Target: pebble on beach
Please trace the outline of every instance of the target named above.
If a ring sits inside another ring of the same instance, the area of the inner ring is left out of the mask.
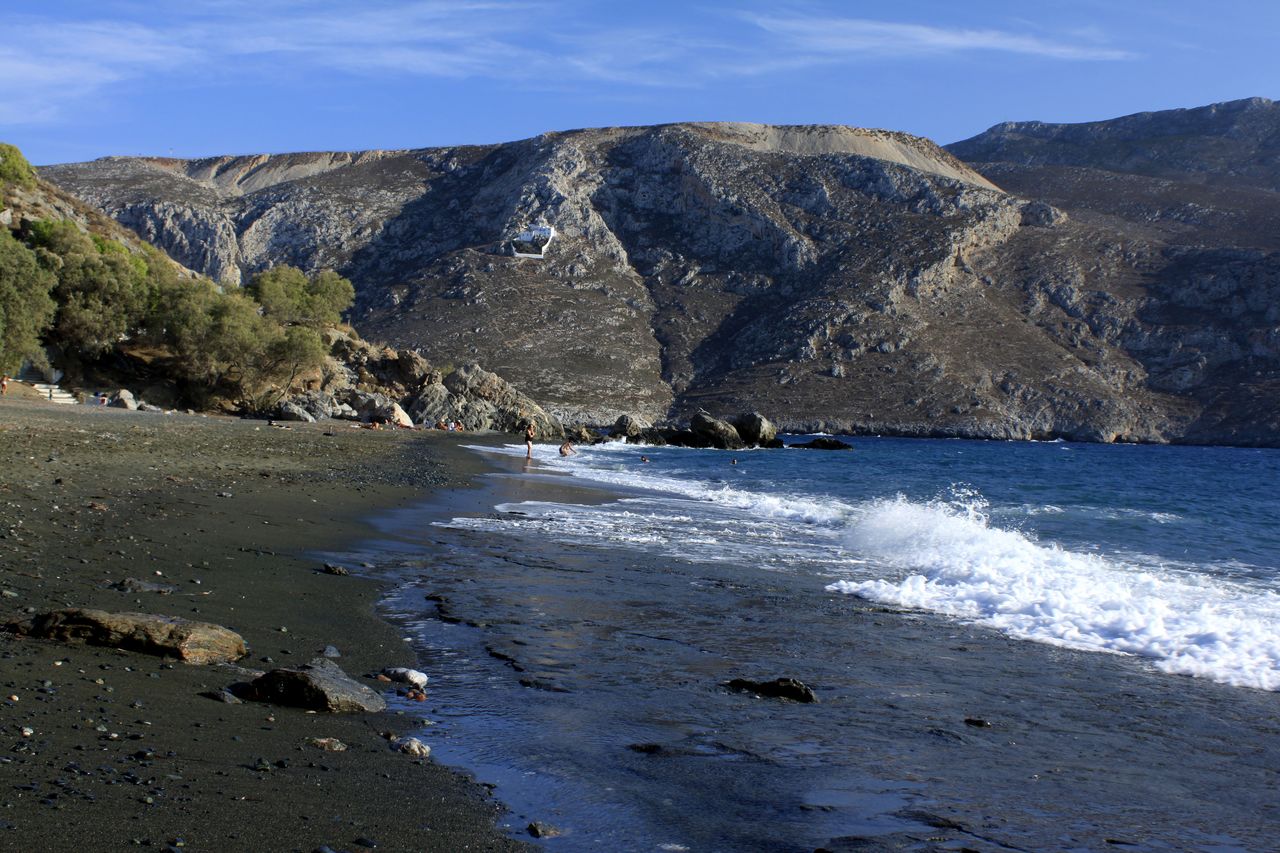
[[[394,749],[399,752],[417,758],[428,758],[431,752],[431,748],[416,737],[404,737],[393,740],[391,744]]]
[[[337,738],[329,737],[314,737],[307,740],[308,745],[330,752],[342,752],[348,749],[347,745]]]
[[[390,680],[394,682],[408,683],[420,689],[425,687],[428,682],[428,676],[417,670],[404,667],[387,667],[382,670],[382,674]]]

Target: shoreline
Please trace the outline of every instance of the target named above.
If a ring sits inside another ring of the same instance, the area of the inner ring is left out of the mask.
[[[565,850],[734,849],[880,849],[963,845],[975,849],[1047,849],[1075,847],[1192,845],[1220,849],[1264,849],[1273,788],[1275,694],[1159,672],[1141,657],[1067,649],[1007,636],[993,628],[833,593],[819,580],[791,586],[777,573],[735,559],[723,562],[544,536],[525,529],[518,507],[492,512],[496,490],[475,495],[487,515],[510,515],[510,527],[454,527],[436,531],[406,526],[402,550],[393,541],[383,555],[397,577],[391,616],[413,633],[423,659],[440,663],[434,688],[450,712],[433,731],[439,759],[475,769],[519,819],[547,821],[564,833],[557,843]],[[793,676],[812,686],[821,699],[813,705],[767,702],[720,689],[729,678]],[[531,500],[548,500],[537,478],[513,477]]]
[[[426,495],[470,485],[479,465],[451,434],[357,430],[337,422],[272,429],[265,422],[60,406],[9,397],[0,402],[1,614],[6,623],[65,605],[157,613],[222,624],[243,634],[251,652],[239,665],[258,669],[305,664],[331,644],[342,653],[335,661],[357,681],[385,666],[417,664],[396,628],[376,612],[388,581],[376,576],[323,574],[316,555],[372,538],[374,517],[421,502]],[[455,770],[390,751],[384,732],[406,733],[418,724],[401,709],[374,715],[326,715],[260,703],[224,704],[202,696],[244,677],[230,668],[182,664],[108,648],[0,636],[9,749],[4,763],[13,787],[0,800],[0,845],[17,849],[118,849],[135,845],[197,849],[315,850],[376,848],[392,850],[529,849],[496,826],[502,809],[481,785]],[[128,577],[175,586],[171,594],[123,592],[107,587]],[[348,749],[331,753],[309,745],[310,738],[337,737]]]

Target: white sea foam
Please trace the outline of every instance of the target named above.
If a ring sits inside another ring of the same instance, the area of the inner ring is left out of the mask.
[[[955,502],[913,502],[901,497],[868,503],[848,532],[849,549],[902,573],[891,579],[847,579],[826,588],[890,604],[929,610],[987,624],[1014,636],[1072,648],[1136,654],[1149,657],[1164,671],[1204,677],[1232,685],[1280,691],[1280,595],[1219,579],[1164,573],[1155,561],[1128,562],[1039,543],[1019,532],[991,527],[984,504],[971,498]]]
[[[790,570],[797,567],[841,577],[826,588],[900,606],[923,609],[986,624],[1017,637],[1071,648],[1142,655],[1165,671],[1204,677],[1234,685],[1280,691],[1280,595],[1248,582],[1254,571],[1214,572],[1211,567],[1161,560],[1139,553],[1084,553],[1037,540],[1034,529],[1021,530],[1039,517],[1122,518],[1157,525],[1180,523],[1179,515],[1146,510],[1054,504],[1008,506],[993,514],[976,491],[956,490],[949,501],[912,501],[903,497],[857,502],[810,494],[755,491],[733,485],[734,474],[708,476],[707,466],[681,462],[681,454],[701,451],[665,448],[659,464],[639,464],[637,447],[620,442],[583,448],[579,456],[560,458],[552,446],[534,449],[539,464],[595,482],[653,492],[596,507],[527,503],[501,507],[504,519],[454,519],[452,526],[513,529],[572,542],[641,549],[651,553]],[[991,515],[1021,529],[992,525]],[[500,451],[523,456],[522,444]]]
[[[789,570],[798,564],[829,569],[845,560],[841,535],[856,507],[847,502],[794,493],[763,493],[707,478],[705,469],[697,476],[683,470],[678,459],[685,453],[696,460],[700,451],[681,448],[663,448],[663,463],[650,465],[638,462],[639,450],[633,445],[617,442],[583,447],[577,456],[560,457],[554,448],[535,446],[534,455],[540,466],[602,484],[617,486],[635,496],[596,506],[528,502],[498,506],[503,517],[454,518],[444,526],[472,529],[522,531],[564,542],[635,548],[672,557],[721,562],[743,562],[773,570]],[[524,456],[525,448],[520,444],[501,447],[500,453]],[[736,472],[726,464],[725,479],[736,479]]]
[[[628,498],[601,505],[585,506],[530,501],[496,506],[499,516],[460,517],[441,524],[453,528],[525,533],[558,541],[601,546],[631,548],[655,554],[713,562],[746,563],[768,569],[787,570],[796,565],[832,567],[842,562],[841,528],[805,525],[802,532],[793,520],[761,518],[748,520],[740,510],[671,495],[658,498]]]
[[[622,442],[610,442],[583,448],[578,456],[560,457],[554,449],[536,448],[534,457],[542,464],[599,483],[633,489],[645,489],[738,510],[748,511],[753,518],[790,519],[812,524],[843,525],[855,508],[850,504],[833,499],[785,493],[769,494],[736,488],[726,483],[661,474],[647,465],[621,460],[611,464],[610,456],[635,456],[636,447]],[[508,445],[500,449],[503,453],[523,455],[524,446]],[[696,453],[701,451],[681,448],[683,452]],[[663,448],[669,454],[673,448]]]

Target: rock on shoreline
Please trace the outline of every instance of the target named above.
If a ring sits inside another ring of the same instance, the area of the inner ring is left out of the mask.
[[[386,701],[377,692],[353,679],[332,661],[320,656],[308,664],[295,668],[278,668],[268,672],[250,682],[247,693],[251,699],[311,710],[333,713],[375,713],[386,709]]]
[[[96,609],[71,608],[44,613],[29,621],[12,623],[5,626],[7,630],[19,636],[86,643],[90,645],[106,646],[154,655],[175,657],[187,663],[197,665],[238,660],[247,653],[245,642],[239,634],[219,625],[175,617],[138,613],[112,613]]]

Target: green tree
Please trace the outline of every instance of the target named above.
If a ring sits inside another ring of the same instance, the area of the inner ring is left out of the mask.
[[[261,305],[266,316],[284,325],[302,325],[315,329],[335,325],[341,321],[341,313],[350,307],[354,299],[354,287],[349,280],[330,270],[323,270],[309,277],[296,267],[279,265],[259,273],[252,278],[246,289]]]
[[[172,353],[175,372],[181,377],[211,390],[225,384],[233,392],[239,391],[243,376],[259,357],[263,347],[277,332],[273,324],[261,317],[256,304],[242,294],[223,294],[208,280],[182,281],[176,279],[161,285],[147,319],[147,334],[152,341],[168,346]]]
[[[319,366],[327,353],[316,331],[302,326],[283,327],[260,314],[258,304],[240,292],[222,293],[208,280],[187,281],[175,278],[160,284],[147,319],[146,335],[153,342],[170,348],[174,373],[208,393],[221,392],[234,397],[248,409],[259,412],[277,403],[300,374]]]
[[[310,279],[309,286],[311,313],[322,325],[331,326],[338,324],[341,320],[341,315],[354,303],[355,291],[351,281],[331,270],[326,269],[318,272]]]
[[[300,323],[305,307],[308,280],[300,269],[287,265],[279,265],[263,271],[253,276],[245,290],[262,306],[264,315],[284,324]]]
[[[100,356],[134,331],[143,317],[150,295],[149,267],[144,259],[131,253],[121,244],[87,235],[71,222],[38,221],[29,226],[27,236],[46,266],[55,272],[57,280],[53,294],[58,305],[51,336],[66,352],[89,358]]]
[[[320,366],[326,354],[326,349],[318,333],[304,326],[292,326],[282,330],[262,347],[245,376],[242,385],[244,404],[252,411],[265,411],[275,406],[288,392],[299,375]]]
[[[43,360],[41,337],[54,315],[55,305],[49,294],[55,280],[53,274],[38,263],[36,255],[16,240],[7,229],[0,228],[0,372],[15,374],[24,359]]]

